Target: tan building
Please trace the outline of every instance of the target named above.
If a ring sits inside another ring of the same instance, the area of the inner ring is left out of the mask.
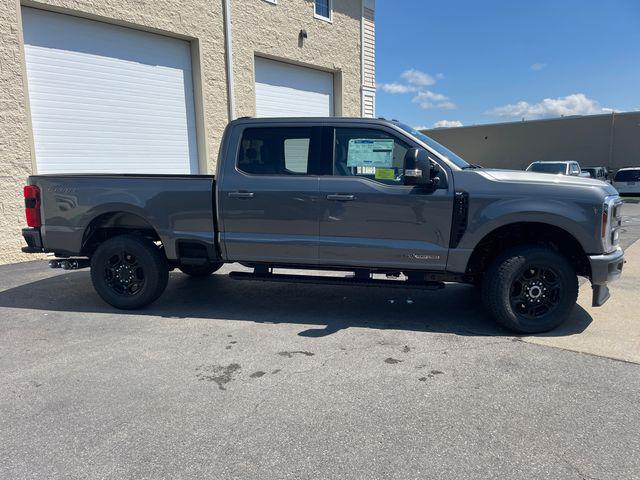
[[[171,173],[204,174],[214,172],[218,147],[225,125],[230,119],[243,116],[375,116],[375,0],[113,0],[54,0],[30,1],[8,0],[0,3],[1,32],[0,66],[0,263],[22,260],[20,228],[24,226],[22,192],[25,178],[32,173],[102,172],[109,173]]]
[[[612,171],[628,166],[640,166],[640,112],[628,112],[596,115],[563,117],[550,119],[424,130],[425,133],[452,150],[468,161],[492,168],[524,169],[533,161],[554,161],[575,160],[582,166],[603,166]]]

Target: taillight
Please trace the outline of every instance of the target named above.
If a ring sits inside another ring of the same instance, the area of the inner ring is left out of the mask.
[[[38,187],[33,185],[28,185],[24,187],[25,210],[27,225],[30,227],[41,227],[40,202],[40,191]]]

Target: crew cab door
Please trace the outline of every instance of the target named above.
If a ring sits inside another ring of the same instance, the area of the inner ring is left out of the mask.
[[[223,258],[229,261],[312,264],[317,261],[319,179],[316,174],[318,145],[321,132],[320,127],[302,127],[273,124],[273,126],[254,126],[248,124],[234,129],[226,144],[238,147],[236,151],[224,153],[224,163],[217,187],[219,230]]]
[[[341,266],[383,267],[405,269],[442,270],[446,268],[453,207],[453,185],[447,185],[447,174],[443,171],[441,188],[431,192],[420,187],[404,185],[404,156],[409,148],[419,146],[392,129],[382,126],[354,128],[336,126],[332,129],[330,154],[324,160],[331,163],[327,171],[333,174],[320,177],[319,259],[321,264]]]

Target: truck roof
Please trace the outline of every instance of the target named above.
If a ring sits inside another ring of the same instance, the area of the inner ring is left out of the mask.
[[[354,123],[366,123],[384,125],[393,125],[394,121],[381,118],[351,117],[241,117],[229,123],[232,124],[251,124],[256,123],[260,124],[279,123],[305,123],[320,124],[325,123],[329,124]]]

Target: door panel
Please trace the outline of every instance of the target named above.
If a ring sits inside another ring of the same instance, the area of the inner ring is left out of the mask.
[[[320,191],[319,260],[327,265],[339,265],[417,269],[442,270],[446,268],[453,204],[452,188],[444,188],[431,192],[419,187],[404,186],[404,156],[412,146],[409,141],[384,128],[355,128],[335,127],[332,139],[332,158],[324,160],[332,165],[332,175],[320,176]],[[443,171],[443,181],[447,177]]]
[[[315,154],[321,131],[310,127],[274,127],[245,128],[240,134],[239,147],[235,161],[226,162],[224,174],[218,186],[218,197],[223,218],[220,227],[220,237],[227,259],[234,261],[255,261],[279,263],[315,263],[317,259],[318,220],[319,208],[318,195],[319,181],[317,176]]]
[[[454,196],[445,189],[429,193],[416,187],[383,185],[367,179],[355,177],[320,177],[321,203],[319,237],[319,260],[326,265],[342,265],[439,270],[444,270],[446,266]],[[353,196],[352,200],[331,200],[326,197],[335,194]]]
[[[280,177],[272,176],[258,177],[241,175],[225,178],[225,184],[220,196],[224,215],[224,230],[221,234],[221,241],[225,243],[227,255],[231,261],[268,261],[288,263],[314,263],[317,258],[318,216],[318,177]],[[235,193],[252,193],[251,198],[235,197]]]

